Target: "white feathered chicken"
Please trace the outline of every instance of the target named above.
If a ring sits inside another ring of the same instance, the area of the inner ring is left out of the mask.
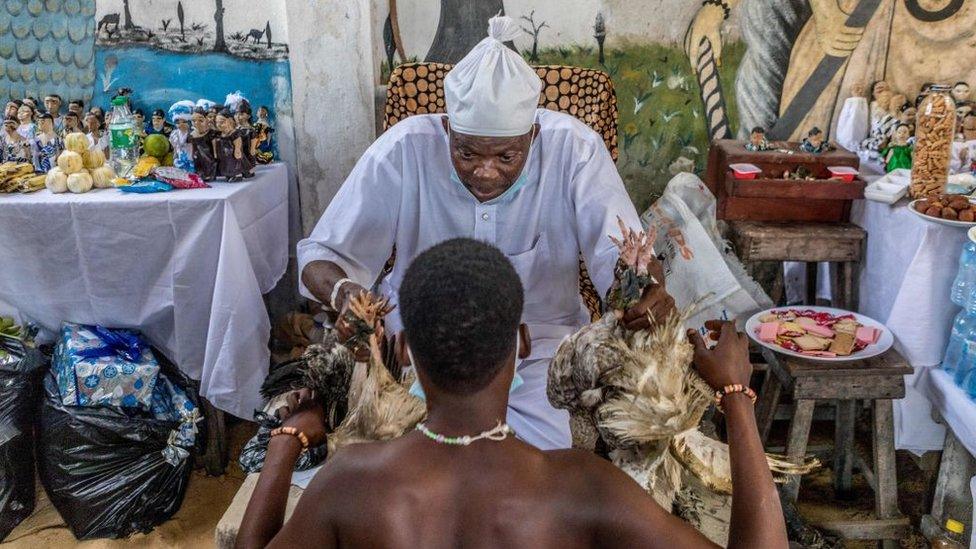
[[[549,369],[547,392],[551,404],[572,414],[576,445],[604,451],[612,461],[645,488],[664,509],[673,510],[715,541],[721,542],[728,525],[704,524],[715,510],[703,509],[704,502],[722,501],[714,496],[732,493],[728,446],[703,435],[697,428],[713,397],[713,391],[692,368],[693,346],[688,342],[683,323],[687,315],[674,314],[663,323],[653,324],[649,330],[628,331],[619,323],[624,311],[638,303],[644,288],[655,282],[647,269],[653,258],[654,237],[622,227],[622,240],[612,239],[621,251],[608,301],[612,312],[563,341]],[[815,463],[800,466],[769,455],[770,469],[781,476],[809,471]]]

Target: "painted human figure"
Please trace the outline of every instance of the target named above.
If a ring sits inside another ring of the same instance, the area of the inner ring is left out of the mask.
[[[808,132],[807,137],[803,139],[800,148],[803,152],[818,154],[832,150],[833,148],[826,140],[823,131],[815,127]]]
[[[255,127],[251,124],[251,108],[246,102],[242,102],[234,116],[237,127],[243,141],[244,147],[245,177],[254,177],[254,168],[257,163],[257,146],[260,139]]]
[[[93,109],[85,116],[85,124],[90,150],[99,149],[107,156],[109,155],[109,137],[108,133],[104,131],[104,124],[102,119]]]
[[[181,114],[175,117],[176,128],[170,134],[169,139],[173,153],[174,166],[189,172],[195,172],[192,151],[192,146],[188,141],[190,134],[190,124],[189,115]]]
[[[25,103],[19,107],[17,117],[19,124],[17,130],[20,135],[28,140],[32,140],[36,133],[35,113],[36,114],[35,108]]]
[[[44,104],[46,112],[52,115],[54,124],[55,133],[61,134],[64,126],[64,122],[61,110],[63,100],[59,94],[52,94],[44,97]]]
[[[57,158],[64,149],[64,142],[55,130],[53,116],[49,113],[42,113],[38,119],[38,130],[35,137],[31,141],[31,147],[34,167],[37,172],[45,173],[51,170],[56,164]]]
[[[868,152],[868,157],[874,160],[880,160],[880,150],[884,145],[898,121],[896,116],[891,113],[891,105],[897,101],[897,96],[891,93],[886,85],[879,90],[876,83],[874,94],[874,99],[871,104],[871,114],[872,122],[869,135],[861,144],[861,150]],[[903,100],[905,96],[900,96]]]
[[[971,56],[945,54],[971,50],[972,30],[976,25],[976,12],[972,0],[710,0],[702,3],[688,30],[685,46],[694,70],[703,52],[711,54],[717,64],[722,62],[722,29],[733,11],[746,49],[737,73],[735,88],[741,136],[756,125],[767,128],[771,139],[798,138],[797,132],[809,127],[833,128],[840,107],[835,98],[848,96],[854,83],[883,79],[897,89],[914,89],[923,81],[972,81],[976,72]],[[702,45],[710,42],[711,50]]]
[[[214,143],[217,133],[211,126],[207,113],[204,109],[196,109],[192,116],[193,129],[187,141],[191,147],[194,166],[196,171],[204,181],[213,181],[217,176],[218,164],[215,153]]]
[[[64,125],[61,135],[62,138],[72,133],[86,133],[82,126],[81,119],[76,111],[68,111],[63,115]]]
[[[259,164],[267,164],[273,162],[274,158],[274,150],[273,135],[275,130],[271,123],[269,109],[265,106],[260,106],[257,112],[257,121],[255,125],[258,136],[256,158]]]
[[[772,149],[766,137],[766,133],[764,128],[758,126],[753,128],[750,134],[749,142],[744,146],[747,150],[755,152],[766,151]]]
[[[31,162],[30,147],[30,142],[18,132],[19,120],[13,117],[9,117],[4,120],[2,140],[2,159],[4,162],[25,163]]]
[[[913,148],[909,141],[911,134],[909,126],[905,124],[898,124],[889,143],[881,152],[884,161],[886,173],[889,173],[897,169],[910,169],[912,165],[912,156]]]
[[[912,139],[915,133],[915,121],[917,113],[917,108],[910,102],[905,102],[899,109],[899,111],[897,119],[899,124],[909,126],[909,131],[910,139]]]
[[[969,84],[964,81],[958,81],[953,87],[951,91],[952,96],[957,105],[969,101],[971,97],[971,89]]]
[[[217,129],[217,117],[220,111],[220,107],[216,105],[210,107],[207,111],[207,117],[210,123],[210,128]]]
[[[223,177],[230,182],[242,180],[247,170],[244,152],[244,142],[233,115],[228,109],[224,109],[217,117],[217,127],[219,134],[214,141],[214,150],[218,165],[218,176]]]
[[[168,138],[173,129],[172,125],[167,122],[165,118],[165,112],[161,109],[156,109],[152,114],[151,120],[145,127],[145,131],[146,135],[159,134],[165,135]]]

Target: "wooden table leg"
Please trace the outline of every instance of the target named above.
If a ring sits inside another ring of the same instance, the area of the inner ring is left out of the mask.
[[[756,408],[756,414],[758,427],[761,440],[765,447],[780,398],[782,390],[782,384],[777,375],[773,372],[772,368],[767,368],[764,381],[761,389]]]
[[[207,441],[202,460],[207,473],[212,476],[220,476],[224,474],[228,463],[229,456],[224,413],[216,408],[202,396],[200,400],[204,412],[207,431]]]
[[[844,299],[841,308],[851,311],[855,311],[858,307],[857,288],[855,281],[858,264],[854,262],[843,262],[838,265],[840,282]]]
[[[891,399],[876,399],[874,403],[873,447],[874,459],[874,471],[876,483],[875,503],[877,519],[888,519],[900,517],[900,513],[897,506],[897,486],[894,438],[893,413],[893,405]],[[898,540],[883,540],[883,545],[885,549],[898,547]]]
[[[819,263],[811,261],[806,263],[806,304],[814,306],[817,304],[817,278]]]
[[[795,401],[793,418],[791,422],[789,435],[786,448],[787,457],[795,463],[802,463],[805,456],[816,401],[811,399],[800,399]],[[783,489],[784,497],[793,502],[797,500],[801,475],[791,475]]]
[[[854,435],[856,420],[856,400],[838,400],[836,407],[834,455],[834,476],[835,498],[847,500],[852,499],[852,474],[854,458]]]

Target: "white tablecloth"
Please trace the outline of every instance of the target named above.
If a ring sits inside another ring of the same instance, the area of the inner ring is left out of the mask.
[[[958,269],[958,259],[966,238],[966,230],[925,221],[913,214],[907,207],[907,199],[892,206],[863,199],[854,203],[851,220],[868,231],[866,255],[863,260],[860,281],[859,308],[860,312],[885,324],[895,334],[896,348],[917,371],[906,378],[906,398],[895,402],[896,447],[917,452],[942,449],[945,429],[932,421],[930,404],[924,396],[914,388],[923,370],[941,364],[953,320],[959,309],[949,300],[950,288]]]
[[[213,183],[212,188],[143,195],[123,193],[112,188],[79,195],[53,195],[45,190],[27,195],[0,195],[0,311],[15,312],[54,333],[62,321],[139,329],[190,377],[201,381],[201,394],[219,409],[247,419],[262,405],[258,389],[268,370],[270,323],[262,295],[272,290],[286,270],[288,258],[288,170],[282,163],[260,168],[255,179],[241,183]]]

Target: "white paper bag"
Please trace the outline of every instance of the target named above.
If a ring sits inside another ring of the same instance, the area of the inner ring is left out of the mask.
[[[700,179],[693,174],[683,173],[675,176],[669,183],[662,197],[641,216],[642,221],[647,228],[653,226],[658,230],[654,250],[664,255],[667,290],[674,298],[678,307],[682,309],[698,303],[697,312],[687,321],[687,328],[700,330],[706,321],[716,319],[735,320],[741,328],[749,317],[756,312],[773,307],[772,301],[749,276],[719,232],[716,220],[716,200]]]

